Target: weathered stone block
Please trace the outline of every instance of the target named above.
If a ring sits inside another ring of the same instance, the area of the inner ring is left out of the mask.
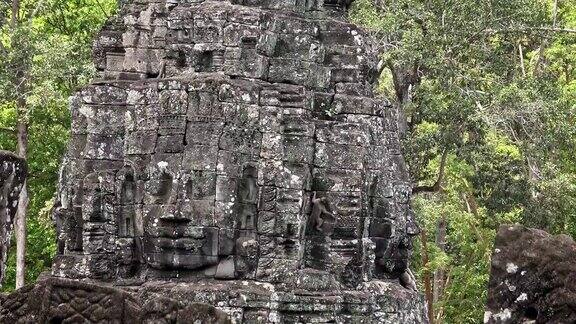
[[[576,261],[576,245],[572,238],[566,235],[553,236],[541,230],[526,228],[519,225],[502,225],[497,233],[494,252],[492,258],[486,310],[484,317],[484,323],[514,323],[525,322],[548,323],[574,322],[576,318],[576,313],[573,308],[566,306],[573,303],[576,296],[576,284],[574,280],[574,265]]]

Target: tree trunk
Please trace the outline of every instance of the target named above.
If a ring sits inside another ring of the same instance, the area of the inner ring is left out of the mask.
[[[433,304],[437,305],[442,297],[444,292],[446,281],[446,274],[444,269],[439,269],[434,272],[433,291]],[[437,245],[441,251],[445,252],[446,242],[447,223],[444,216],[437,222],[436,241]],[[440,315],[441,311],[437,313],[436,323],[441,323]]]
[[[18,0],[13,0],[12,3],[12,11],[11,22],[11,26],[13,30],[15,29],[19,21],[19,15],[20,5],[20,1]]]
[[[434,309],[432,286],[431,282],[430,273],[428,270],[424,270],[423,277],[425,292],[425,296],[427,305],[429,322],[430,324],[434,324]],[[422,229],[420,236],[422,248],[422,263],[424,267],[428,267],[429,259],[427,251],[427,239],[426,230]]]
[[[546,63],[546,59],[544,53],[545,49],[548,45],[548,41],[545,37],[541,42],[538,52],[537,57],[536,63],[533,75],[536,77],[540,76],[544,68],[543,67]],[[552,29],[555,29],[557,24],[558,4],[558,0],[554,0],[553,4],[552,13]]]
[[[28,111],[25,98],[26,88],[26,60],[22,59],[15,65],[15,88],[17,99],[16,99],[18,119],[17,130],[17,154],[22,158],[27,159],[28,143]],[[16,252],[16,289],[20,288],[24,285],[25,271],[26,229],[26,218],[28,203],[27,186],[25,182],[20,195],[18,208],[15,220]],[[20,0],[13,0],[12,5],[12,15],[11,24],[13,35],[16,34],[19,22]],[[18,38],[14,36],[12,40],[14,47],[18,46]]]
[[[518,47],[519,51],[519,55],[521,70],[523,78],[527,77],[526,76],[526,72],[523,54],[522,44],[519,41]]]
[[[24,286],[25,282],[25,263],[26,241],[26,220],[28,203],[27,182],[24,183],[19,199],[19,203],[15,221],[16,249],[16,279],[15,288],[18,289]],[[25,101],[19,108],[22,108],[19,114],[18,129],[18,155],[27,160],[28,136],[28,132],[27,111]]]
[[[15,288],[18,289],[24,286],[25,282],[25,263],[26,241],[26,217],[28,202],[28,197],[26,184],[25,182],[20,195],[19,204],[17,212],[15,221],[16,249],[16,279]]]

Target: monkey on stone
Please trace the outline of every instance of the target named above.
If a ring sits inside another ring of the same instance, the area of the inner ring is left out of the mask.
[[[331,211],[331,209],[326,197],[317,198],[317,194],[315,191],[312,200],[312,208],[311,217],[312,223],[315,229],[323,233],[328,236],[332,235],[333,230],[333,226],[336,221],[336,217]]]
[[[407,289],[414,291],[417,291],[416,280],[415,282],[415,277],[409,268],[407,268],[405,272],[404,272],[400,275],[399,280],[402,286]]]

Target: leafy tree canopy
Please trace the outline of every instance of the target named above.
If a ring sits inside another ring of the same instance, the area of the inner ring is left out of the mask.
[[[380,92],[395,101],[404,135],[404,151],[414,183],[414,207],[423,229],[412,266],[421,270],[419,274],[437,322],[462,323],[478,323],[482,318],[492,244],[496,229],[503,223],[519,222],[555,233],[567,233],[576,238],[576,162],[572,154],[576,151],[576,70],[576,19],[576,2],[572,0],[441,1],[401,0],[356,0],[350,14],[352,19],[366,28],[385,51],[381,57],[386,67],[381,76]]]
[[[94,73],[91,57],[91,43],[95,33],[116,9],[116,1],[110,0],[21,0],[17,26],[12,26],[11,1],[3,0],[0,4],[0,56],[4,59],[0,59],[0,149],[15,151],[16,145],[15,126],[17,122],[16,100],[25,99],[27,110],[26,118],[29,125],[29,138],[28,161],[30,172],[28,181],[30,202],[27,227],[26,282],[33,282],[39,273],[49,268],[55,251],[55,235],[50,213],[57,182],[59,164],[68,140],[70,125],[68,98],[72,93],[91,79]],[[15,253],[11,251],[4,290],[14,289],[15,267]],[[18,75],[22,75],[26,85],[24,92],[19,86]]]

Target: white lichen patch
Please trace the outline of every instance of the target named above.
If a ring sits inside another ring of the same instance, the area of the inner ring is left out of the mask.
[[[297,187],[301,182],[301,177],[293,174],[290,177],[290,181],[291,185]]]
[[[165,171],[168,166],[168,162],[164,161],[161,161],[157,163],[157,165],[161,171]]]
[[[506,267],[506,271],[511,274],[516,273],[518,269],[518,266],[513,263],[507,263]]]
[[[492,313],[489,311],[485,311],[483,321],[484,323],[488,323],[488,322],[491,318],[492,317]]]
[[[251,282],[251,284],[262,287],[263,288],[271,292],[274,292],[275,290],[275,286],[272,284],[265,282]]]
[[[84,105],[83,105],[79,107],[78,112],[82,115],[88,118],[93,118],[95,114],[94,115],[94,111],[91,107]]]
[[[512,315],[511,311],[507,308],[500,312],[492,315],[491,318],[492,318],[497,321],[499,321],[503,323],[506,323],[510,318],[511,320]]]
[[[144,96],[140,91],[133,90],[129,90],[127,94],[127,103],[130,104],[135,104],[140,103]]]
[[[124,115],[124,118],[125,124],[128,130],[133,130],[135,129],[135,125],[134,120],[130,111],[126,111]]]
[[[517,303],[524,301],[526,301],[528,298],[526,293],[521,293],[515,301]]]

